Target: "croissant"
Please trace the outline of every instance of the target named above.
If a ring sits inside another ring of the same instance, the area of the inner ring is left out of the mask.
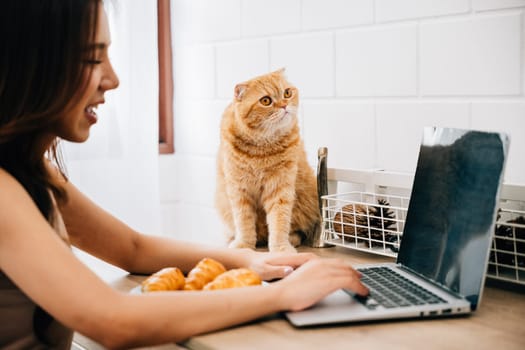
[[[142,282],[141,287],[142,292],[164,291],[173,290],[178,290],[183,289],[185,283],[185,279],[183,274],[181,270],[175,267],[166,267],[153,274],[146,279]]]
[[[221,263],[210,258],[204,258],[189,272],[186,278],[184,289],[187,290],[201,290],[207,283],[212,281],[219,275],[225,272],[226,270],[224,266]]]
[[[233,269],[223,273],[210,282],[204,286],[203,290],[212,290],[232,288],[249,286],[256,285],[260,285],[262,282],[258,274],[251,270],[246,268],[239,268],[237,269]]]

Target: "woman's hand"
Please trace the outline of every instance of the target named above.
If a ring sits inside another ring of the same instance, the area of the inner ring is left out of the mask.
[[[281,294],[279,301],[283,310],[298,311],[311,306],[329,294],[339,289],[343,288],[351,290],[362,296],[368,295],[368,289],[360,282],[361,274],[355,270],[347,263],[340,259],[324,259],[313,259],[306,262],[285,278],[280,281],[270,284],[282,288]]]
[[[281,253],[259,252],[247,249],[245,259],[245,266],[258,273],[261,278],[266,281],[283,278],[287,276],[294,271],[294,270],[308,261],[320,258],[312,253]]]

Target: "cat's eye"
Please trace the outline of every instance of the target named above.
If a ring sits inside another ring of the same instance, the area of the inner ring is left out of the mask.
[[[287,98],[293,97],[292,96],[292,90],[290,88],[286,88],[288,89],[285,89],[284,93],[284,97]]]
[[[263,97],[259,100],[261,104],[265,106],[269,106],[272,102],[272,100],[269,96],[265,96]]]

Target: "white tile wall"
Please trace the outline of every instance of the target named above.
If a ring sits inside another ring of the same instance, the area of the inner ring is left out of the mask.
[[[175,196],[172,200],[194,205],[208,205],[213,203],[215,188],[215,176],[216,172],[215,157],[181,156],[176,159],[175,169],[178,173],[176,178],[177,182],[172,184],[176,190]]]
[[[223,44],[218,44],[216,48],[216,65],[217,87],[218,97],[227,98],[232,98],[235,85],[256,76],[266,73],[269,67],[268,40],[264,39],[254,39],[256,40],[245,41]],[[181,86],[182,90],[185,87]]]
[[[177,140],[177,152],[199,155],[207,155],[214,156],[219,144],[219,134],[220,122],[222,114],[229,101],[225,100],[205,100],[189,99],[181,102],[183,108],[177,109],[181,116],[175,129],[175,137]]]
[[[501,15],[478,16],[444,21],[442,20],[421,24],[420,35],[421,91],[423,95],[516,95],[521,93],[521,69],[523,65],[523,59],[521,55],[522,13],[513,13]]]
[[[380,103],[376,105],[377,127],[377,165],[384,169],[403,172],[413,172],[416,165],[423,126],[435,126],[469,128],[469,103],[403,102],[395,103]],[[399,125],[403,126],[401,131]]]
[[[169,232],[171,236],[177,239],[193,242],[203,242],[207,244],[226,245],[224,232],[222,229],[220,220],[217,214],[213,208],[188,204],[183,205],[168,203],[162,207],[163,226],[170,228]]]
[[[376,28],[337,32],[336,37],[336,87],[338,96],[414,96],[417,92],[417,53],[416,47],[417,43],[417,26],[403,24]]]
[[[301,0],[289,0],[285,1],[279,0],[267,0],[264,2],[249,0],[243,0],[241,8],[241,16],[242,32],[243,36],[272,35],[292,32],[296,32],[300,30],[300,17],[297,15],[300,11]]]
[[[303,35],[289,36],[282,38],[271,39],[270,56],[271,69],[274,70],[285,66],[288,79],[300,88],[300,96],[305,97],[322,97],[333,96],[334,92],[333,55],[334,50],[333,37],[332,33],[326,33],[322,32]]]
[[[451,15],[468,12],[470,10],[469,5],[469,0],[375,0],[376,19],[378,22],[408,19],[412,19],[447,15]]]
[[[525,0],[473,0],[473,6],[474,10],[490,10],[519,7],[525,7]]]
[[[525,149],[525,129],[523,125],[523,121],[525,116],[525,101],[516,103],[500,102],[480,102],[472,104],[472,125],[475,129],[504,131],[509,134],[511,141],[505,178],[507,182],[516,183],[524,183],[525,165],[524,157]]]
[[[374,5],[372,1],[366,0],[326,0],[322,1],[316,0],[303,0],[301,18],[303,26],[302,30],[311,30],[319,29],[323,30],[329,28],[345,27],[361,25],[373,23],[374,17]]]
[[[186,27],[181,28],[181,34],[185,34],[185,39],[189,42],[202,42],[237,39],[240,37],[241,29],[241,0],[223,0],[219,1],[201,0],[174,0],[172,6],[173,18],[182,19],[181,23]],[[178,31],[177,27],[174,31]]]
[[[180,76],[180,81],[184,81],[184,88],[177,92],[184,98],[205,99],[210,99],[214,98],[216,94],[215,73],[216,60],[214,47],[210,45],[198,45],[196,46],[189,46],[182,50],[174,52],[175,60],[175,66],[182,66],[187,68],[179,72]]]
[[[311,164],[316,164],[317,158],[317,151],[319,147],[327,147],[329,166],[337,168],[354,168],[367,169],[375,166],[375,138],[370,136],[375,134],[374,106],[370,103],[356,103],[325,101],[321,102],[303,102],[303,132],[307,153]]]
[[[234,85],[254,76],[285,66],[289,80],[299,88],[301,97],[300,124],[310,162],[315,167],[318,146],[329,147],[328,166],[344,168],[380,168],[392,171],[412,172],[415,168],[422,126],[433,125],[507,131],[512,139],[505,181],[525,185],[525,166],[523,160],[525,148],[525,0],[190,0],[173,0],[172,4],[175,64],[175,155],[161,157],[161,189],[164,231],[189,240],[222,242],[222,226],[212,204],[215,185],[215,156],[219,140],[218,128],[222,111],[231,98]]]

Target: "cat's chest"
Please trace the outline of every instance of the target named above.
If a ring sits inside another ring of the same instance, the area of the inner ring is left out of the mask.
[[[283,153],[285,152],[275,155],[262,155],[252,156],[243,154],[232,158],[230,164],[232,166],[239,170],[256,177],[263,177],[269,174],[273,174],[281,172],[291,171],[296,170],[297,160],[291,153]]]
[[[226,167],[240,178],[248,180],[253,183],[257,183],[266,179],[276,177],[286,177],[286,174],[295,174],[301,153],[299,150],[300,143],[298,138],[291,135],[289,137],[280,139],[265,145],[257,144],[254,142],[246,142],[241,138],[235,137],[227,138],[223,144],[221,152]]]

